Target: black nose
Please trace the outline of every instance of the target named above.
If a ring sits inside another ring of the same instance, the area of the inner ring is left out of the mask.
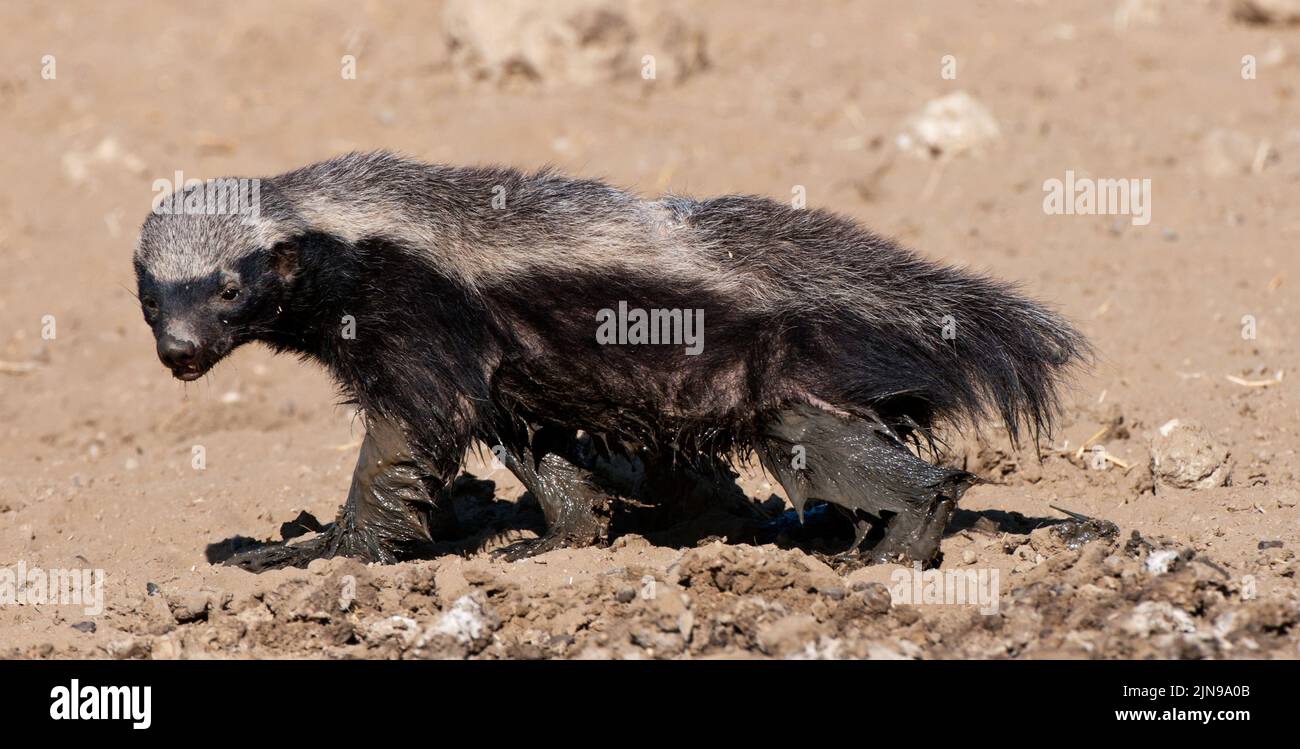
[[[174,369],[188,367],[194,363],[198,349],[197,344],[191,341],[181,340],[172,336],[164,334],[157,340],[157,350],[160,360],[167,366]]]

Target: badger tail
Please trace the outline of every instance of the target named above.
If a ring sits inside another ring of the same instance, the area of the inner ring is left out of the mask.
[[[1036,446],[1041,437],[1049,436],[1059,408],[1060,389],[1071,371],[1092,361],[1092,351],[1086,339],[1056,312],[1020,293],[1013,285],[970,272],[923,262],[921,268],[912,267],[899,313],[872,327],[868,343],[874,350],[858,396],[866,396],[874,410],[894,422],[915,423],[926,436],[935,422],[964,422],[976,424],[993,415],[1005,424],[1013,445],[1019,445],[1024,429],[1030,431]]]

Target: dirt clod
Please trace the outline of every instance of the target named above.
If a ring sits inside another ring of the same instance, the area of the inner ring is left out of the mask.
[[[1202,489],[1218,487],[1228,484],[1231,478],[1232,465],[1228,450],[1212,440],[1202,426],[1192,421],[1173,419],[1160,426],[1151,443],[1151,465],[1153,473],[1159,482],[1182,489]]]

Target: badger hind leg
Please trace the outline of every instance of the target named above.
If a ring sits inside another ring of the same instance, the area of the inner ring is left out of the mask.
[[[450,486],[437,493],[431,491],[430,478],[417,464],[400,429],[392,423],[375,419],[368,422],[347,498],[334,522],[323,527],[319,535],[301,542],[268,543],[230,557],[225,563],[256,572],[285,567],[306,567],[313,559],[344,556],[385,564],[426,555],[436,536],[444,537],[454,533],[456,521],[450,506]]]
[[[794,404],[781,409],[763,426],[758,445],[760,460],[783,486],[801,519],[805,502],[814,498],[842,507],[855,522],[855,547],[865,539],[867,527],[863,515],[885,525],[884,538],[862,554],[872,561],[918,561],[929,565],[937,560],[941,536],[962,494],[975,480],[972,474],[927,463],[909,450],[883,421],[838,414],[809,404]]]

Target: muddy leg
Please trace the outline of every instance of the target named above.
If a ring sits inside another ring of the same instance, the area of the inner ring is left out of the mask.
[[[948,523],[956,506],[956,499],[940,494],[924,516],[910,513],[895,515],[886,526],[885,537],[872,548],[864,552],[866,557],[874,562],[895,562],[920,561],[927,564],[936,561],[942,534]]]
[[[500,455],[501,460],[520,480],[541,506],[548,528],[542,538],[512,545],[503,551],[507,559],[516,560],[561,547],[593,545],[608,540],[612,496],[604,490],[591,470],[579,464],[586,462],[580,452],[581,444],[570,434],[546,440],[531,440],[532,447],[522,450],[519,455],[507,453]],[[549,447],[540,460],[536,460],[534,451],[544,441]]]
[[[865,554],[874,561],[899,560],[933,562],[938,554],[939,540],[959,498],[975,478],[969,473],[928,464],[910,452],[882,422],[846,417],[800,403],[779,411],[765,428],[765,438],[759,446],[760,458],[784,487],[800,516],[807,499],[818,499],[841,506],[855,517],[859,544],[864,534],[859,513],[881,519],[888,517],[884,538]]]
[[[547,531],[541,539],[513,545],[502,551],[507,558],[516,559],[566,546],[585,546],[609,541],[617,517],[619,523],[633,522],[639,532],[649,527],[661,529],[732,503],[747,507],[746,497],[735,483],[735,473],[723,459],[689,466],[682,457],[643,450],[628,452],[598,450],[590,437],[555,428],[544,428],[530,433],[527,448],[500,458],[537,500],[546,518]]]
[[[441,485],[418,468],[398,427],[392,423],[375,420],[368,422],[348,497],[334,523],[327,525],[318,536],[303,542],[269,544],[231,557],[226,563],[256,572],[289,566],[305,567],[312,559],[348,556],[372,562],[391,563],[416,556],[427,549],[435,535],[443,535],[453,531],[455,520],[446,491],[438,493],[436,503],[429,484]]]

